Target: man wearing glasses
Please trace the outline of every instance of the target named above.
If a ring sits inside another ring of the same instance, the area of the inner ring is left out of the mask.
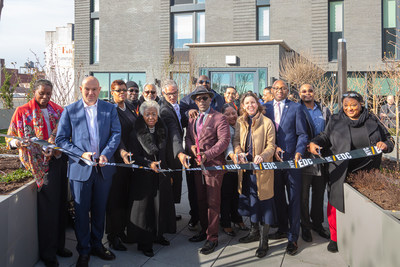
[[[183,164],[188,169],[187,160],[187,156],[183,147],[183,128],[188,124],[183,122],[181,116],[178,101],[177,102],[179,93],[178,87],[175,81],[171,80],[165,80],[162,85],[162,91],[163,97],[160,101],[160,116],[166,125],[168,129],[167,156],[167,166],[172,169],[181,169]],[[174,203],[180,203],[181,198],[182,180],[182,172],[171,172],[172,183]],[[177,215],[175,220],[180,220],[182,215]]]
[[[140,96],[139,100],[140,104],[139,105],[143,103],[144,101],[153,100],[157,102],[159,102],[160,99],[159,98],[157,95],[157,90],[156,85],[152,84],[145,84],[143,90],[142,96]]]
[[[187,172],[186,175],[187,182],[190,211],[191,218],[189,221],[188,226],[189,230],[194,231],[199,220],[197,203],[196,192],[194,181],[194,177],[192,172]],[[224,98],[216,92],[210,88],[210,82],[209,78],[205,75],[201,75],[197,80],[196,84],[196,88],[200,86],[204,87],[207,91],[212,93],[211,106],[215,111],[221,112],[223,106],[225,102]],[[182,117],[182,121],[187,122],[189,118],[196,118],[198,114],[198,107],[195,102],[192,98],[193,92],[183,98],[180,102],[180,110]],[[191,162],[194,163],[194,161]]]
[[[274,96],[274,100],[264,104],[266,108],[266,116],[272,120],[276,127],[276,143],[275,158],[279,161],[284,161],[293,160],[297,161],[301,159],[305,152],[308,140],[306,116],[305,112],[307,112],[303,106],[287,99],[289,92],[288,88],[285,82],[281,80],[278,80],[273,83],[272,92]],[[269,235],[269,239],[279,239],[288,238],[288,243],[286,251],[289,255],[295,255],[298,250],[297,240],[298,240],[300,228],[300,210],[301,190],[302,186],[301,179],[301,169],[291,169],[287,170],[274,170],[274,195],[277,212],[279,231]],[[286,202],[285,186],[288,197],[289,203]]]
[[[139,88],[136,82],[132,81],[128,81],[126,84],[127,88],[127,98],[125,102],[130,110],[134,111],[135,115],[138,115],[139,105],[139,99],[138,101],[139,95]]]
[[[196,160],[197,166],[216,166],[226,164],[224,152],[228,147],[230,140],[230,132],[229,125],[225,116],[211,108],[211,102],[215,94],[202,86],[198,86],[191,95],[191,99],[195,102],[198,107],[199,113],[197,117],[189,119],[185,141],[187,150]],[[225,171],[197,171],[195,174],[195,187],[197,191],[197,199],[201,228],[200,232],[189,239],[190,242],[199,242],[206,241],[199,253],[205,254],[209,254],[213,252],[218,244],[218,238],[219,220],[222,182]]]
[[[329,233],[323,228],[322,224],[324,220],[323,211],[323,202],[325,189],[328,178],[328,172],[325,165],[313,165],[302,169],[302,181],[301,204],[301,217],[302,239],[307,242],[312,242],[311,228],[312,229],[317,232],[321,237],[329,239]],[[322,107],[315,99],[315,95],[313,86],[309,84],[305,84],[300,87],[299,94],[301,99],[301,103],[307,110],[306,114],[308,126],[308,135],[310,140],[312,139],[325,129],[331,113],[327,107]],[[312,198],[311,215],[309,209],[309,198],[310,186],[312,189]],[[310,153],[306,152],[305,158],[315,157]]]

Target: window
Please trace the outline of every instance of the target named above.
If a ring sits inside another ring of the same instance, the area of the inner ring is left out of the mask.
[[[337,60],[337,56],[338,42],[339,39],[343,38],[343,1],[330,1],[329,4],[329,28],[328,43],[329,41],[328,48],[328,53],[329,61]]]
[[[110,73],[106,72],[93,72],[92,75],[98,79],[101,87],[101,89],[99,97],[101,99],[109,99],[111,98],[110,89],[111,84],[114,80],[121,79],[125,81],[125,82],[130,81],[134,81],[138,84],[140,92],[143,90],[143,86],[146,82],[146,73],[142,72],[131,73],[119,72]]]
[[[205,41],[205,16],[204,12],[194,12],[192,13],[184,13],[174,14],[174,48],[188,48],[183,44],[188,43],[201,43]]]
[[[205,0],[175,0],[173,1],[172,1],[174,5],[186,4],[190,4],[205,3]]]
[[[90,20],[91,18],[90,24],[91,32],[90,37],[91,35],[90,46],[90,60],[91,64],[98,63],[99,61],[99,0],[92,0],[91,3],[91,7]]]
[[[260,40],[269,40],[270,38],[270,22],[269,18],[270,16],[270,12],[269,1],[262,1],[258,0],[257,3],[257,39]],[[258,6],[261,5],[263,6]]]
[[[383,15],[382,20],[383,18],[382,26],[383,24],[382,37],[382,57],[392,58],[399,59],[400,57],[397,47],[397,40],[396,36],[397,30],[396,31],[397,25],[397,18],[396,13],[397,9],[396,0],[383,0]]]
[[[186,43],[200,43],[205,42],[205,0],[176,0],[172,1],[171,10],[173,21],[172,19],[173,28],[173,38],[171,38],[173,41],[172,45],[174,49],[187,49],[188,47],[183,45]]]

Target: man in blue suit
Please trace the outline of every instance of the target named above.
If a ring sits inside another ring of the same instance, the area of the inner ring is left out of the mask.
[[[276,80],[273,85],[272,90],[275,99],[265,104],[266,110],[266,116],[272,120],[276,127],[276,143],[275,158],[280,161],[292,160],[299,161],[306,150],[308,140],[307,127],[305,112],[307,112],[302,105],[291,101],[287,99],[288,93],[288,88],[285,82],[281,80]],[[279,227],[277,232],[270,235],[270,239],[275,239],[288,238],[288,244],[286,250],[288,254],[295,255],[298,249],[297,242],[299,236],[300,224],[300,212],[302,180],[300,169],[291,169],[289,170],[275,170],[274,177],[274,195],[278,218],[278,223]],[[285,186],[289,201],[289,205],[286,201]],[[290,229],[288,226],[289,221]]]
[[[115,106],[111,104],[98,99],[100,88],[98,80],[92,75],[83,80],[80,90],[82,94],[82,99],[66,107],[59,122],[56,140],[57,145],[86,159],[96,162],[97,166],[90,166],[77,158],[69,157],[68,175],[74,200],[76,217],[75,222],[75,231],[78,243],[77,248],[79,255],[77,267],[88,266],[90,253],[106,260],[111,260],[115,258],[114,254],[103,246],[102,241],[103,236],[106,205],[115,167],[103,165],[104,163],[113,162],[113,155],[120,142],[121,127]],[[89,220],[89,211],[91,215]]]

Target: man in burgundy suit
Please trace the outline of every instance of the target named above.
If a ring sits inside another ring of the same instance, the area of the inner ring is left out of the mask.
[[[224,116],[210,107],[211,102],[214,96],[214,92],[208,91],[204,86],[197,86],[191,97],[195,102],[199,110],[199,115],[195,118],[190,118],[187,129],[186,138],[186,149],[196,158],[196,162],[201,166],[212,166],[225,164],[224,152],[227,148],[230,140],[230,135],[229,124]],[[220,194],[224,171],[200,171],[195,174],[195,184],[196,184],[201,230],[198,234],[188,240],[192,242],[199,242],[208,239],[200,251],[203,254],[209,254],[213,252],[218,244],[218,235],[220,204]]]

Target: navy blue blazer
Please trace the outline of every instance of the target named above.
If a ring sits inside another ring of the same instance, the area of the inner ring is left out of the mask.
[[[90,147],[90,139],[84,107],[82,99],[66,107],[65,108],[60,119],[57,132],[56,143],[59,147],[63,148],[76,154],[81,155],[85,152],[91,152]],[[97,118],[99,133],[99,153],[106,156],[109,162],[114,162],[113,154],[119,146],[121,135],[121,127],[116,108],[113,104],[98,99],[97,110]],[[91,175],[92,167],[84,163],[83,161],[73,157],[69,157],[68,175],[69,179],[79,181],[87,181]],[[114,166],[105,166],[101,168],[103,177],[111,179],[113,174],[116,170]]]
[[[283,160],[289,160],[293,159],[296,153],[298,152],[304,155],[308,142],[307,125],[306,116],[305,112],[309,112],[301,104],[293,102],[287,99],[286,98],[279,127],[279,129],[276,129],[276,145],[286,152],[284,154]],[[266,108],[266,116],[272,120],[275,125],[274,114],[273,100],[264,104]]]

